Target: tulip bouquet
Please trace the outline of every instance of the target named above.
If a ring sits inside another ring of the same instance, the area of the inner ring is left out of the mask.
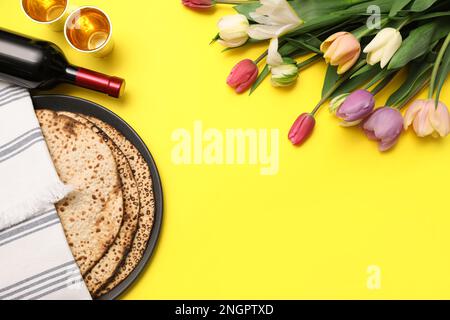
[[[217,24],[219,30],[213,41],[223,45],[226,50],[251,45],[258,42],[268,41],[268,49],[255,59],[244,59],[232,69],[226,83],[239,94],[249,90],[251,94],[268,76],[274,87],[284,87],[294,84],[302,70],[323,59],[329,66],[325,76],[321,99],[311,112],[301,114],[294,123],[288,136],[293,145],[301,145],[313,132],[318,111],[329,101],[329,111],[340,119],[343,126],[360,126],[368,138],[378,142],[380,151],[387,151],[396,144],[402,132],[411,126],[419,137],[446,137],[450,132],[450,117],[447,106],[439,99],[450,69],[450,0],[440,0],[249,0],[181,0],[185,6],[195,9],[207,9],[219,4],[233,4],[236,14],[223,17]],[[385,106],[376,108],[375,96],[392,83],[399,73],[406,73],[406,79],[389,98]],[[429,88],[428,100],[411,101],[425,86]],[[400,110],[409,106],[404,116]],[[265,66],[259,66],[265,59]]]

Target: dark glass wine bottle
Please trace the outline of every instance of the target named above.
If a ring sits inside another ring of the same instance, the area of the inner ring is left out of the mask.
[[[50,89],[60,83],[68,83],[107,94],[113,97],[119,98],[123,92],[125,87],[125,82],[123,79],[106,75],[90,70],[71,65],[67,60],[60,48],[50,42],[38,40],[0,29],[0,80],[15,84],[30,89]]]

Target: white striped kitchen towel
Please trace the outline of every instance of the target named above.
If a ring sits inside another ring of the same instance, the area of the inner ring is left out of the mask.
[[[51,299],[91,299],[68,245],[54,203],[63,198],[71,190],[60,181],[52,161],[33,108],[31,99],[27,90],[0,82],[0,300]]]
[[[43,137],[38,121],[35,114],[30,96],[27,90],[23,88],[9,85],[0,82],[0,217],[0,229],[7,227],[22,221],[40,212],[45,208],[63,198],[70,190],[60,180],[56,172]]]

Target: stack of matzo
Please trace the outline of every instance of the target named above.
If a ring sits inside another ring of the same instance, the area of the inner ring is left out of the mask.
[[[37,115],[60,178],[76,190],[57,205],[57,210],[63,224],[69,244],[87,285],[93,297],[98,297],[110,291],[127,277],[141,260],[152,230],[155,209],[151,176],[147,163],[135,146],[114,128],[98,119],[68,112],[55,112],[48,110],[37,110]]]

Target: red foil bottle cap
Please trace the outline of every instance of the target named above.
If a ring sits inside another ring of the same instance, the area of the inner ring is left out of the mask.
[[[107,94],[113,97],[118,98],[124,93],[125,87],[125,80],[117,77],[110,76],[87,69],[79,68],[76,74],[76,84],[83,87],[100,92]]]

